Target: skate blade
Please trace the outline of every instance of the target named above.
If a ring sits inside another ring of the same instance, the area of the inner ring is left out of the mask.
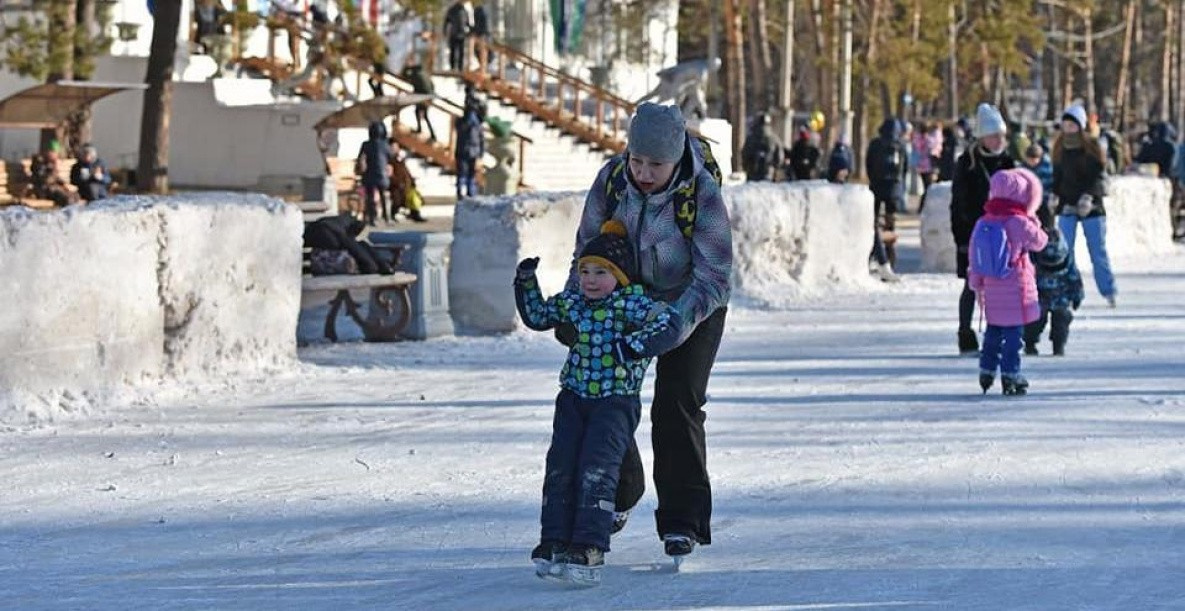
[[[686,558],[687,555],[679,555],[671,557],[673,562],[673,570],[676,574],[681,571],[681,567]]]
[[[565,580],[564,572],[562,564],[549,562],[545,560],[534,559],[536,576],[542,579],[551,581],[562,582]]]
[[[594,587],[600,585],[601,581],[601,569],[574,565],[568,565],[565,572],[568,583],[575,587],[582,588]]]

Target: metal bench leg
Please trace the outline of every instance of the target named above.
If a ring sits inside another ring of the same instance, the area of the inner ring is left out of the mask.
[[[366,341],[377,342],[396,341],[409,323],[411,318],[411,303],[409,286],[405,285],[398,287],[385,287],[371,290],[370,307],[366,321],[358,323],[363,329]],[[398,310],[398,318],[393,322],[388,319]]]
[[[344,305],[348,316],[365,331],[365,322],[359,312],[358,308],[359,304],[353,300],[348,290],[343,289],[338,291],[334,298],[330,302],[330,307],[327,315],[324,334],[326,338],[333,342],[337,342],[336,323],[336,318],[342,306]]]

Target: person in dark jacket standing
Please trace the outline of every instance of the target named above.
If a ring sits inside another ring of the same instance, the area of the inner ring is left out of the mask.
[[[837,184],[841,184],[846,183],[850,176],[854,163],[852,150],[846,141],[846,135],[842,135],[836,142],[829,155],[825,178],[829,182]]]
[[[365,196],[365,221],[375,227],[378,214],[376,210],[376,196],[381,205],[381,213],[384,221],[388,223],[392,219],[387,193],[389,186],[389,167],[391,152],[387,137],[386,126],[380,121],[372,121],[369,126],[369,139],[361,145],[356,164]]]
[[[1006,125],[1000,112],[992,105],[984,103],[977,108],[977,139],[969,144],[966,150],[957,160],[953,174],[951,208],[951,227],[956,246],[956,274],[965,281],[959,302],[958,348],[961,354],[976,354],[979,350],[978,338],[972,327],[976,296],[966,282],[969,261],[968,250],[973,228],[983,213],[988,196],[991,176],[999,170],[1016,168],[1016,162],[1007,154]]]
[[[938,166],[938,181],[952,181],[957,161],[965,151],[964,133],[959,125],[953,125],[942,128],[942,143]]]
[[[1171,127],[1165,122],[1156,122],[1150,130],[1150,139],[1140,150],[1135,160],[1138,163],[1154,164],[1158,166],[1159,176],[1163,178],[1175,179],[1175,169],[1176,147],[1171,134]]]
[[[782,143],[773,131],[769,114],[761,113],[752,120],[742,150],[742,164],[749,182],[774,180],[774,173],[781,164]]]
[[[111,177],[104,164],[98,157],[97,150],[94,146],[87,144],[82,147],[80,157],[71,168],[70,176],[71,182],[78,189],[79,195],[85,202],[90,202],[108,197],[108,187],[112,181]]]
[[[879,130],[879,136],[870,142],[865,157],[865,169],[874,198],[874,243],[871,256],[876,260],[878,276],[885,282],[897,281],[898,277],[892,269],[891,256],[882,238],[881,231],[892,232],[895,228],[895,213],[905,209],[905,183],[908,172],[909,150],[903,142],[904,125],[896,119],[891,118],[884,121]]]
[[[821,156],[821,151],[816,141],[816,135],[805,126],[799,128],[794,144],[788,151],[785,175],[785,180],[807,180],[815,178],[818,168],[819,161]]]
[[[1093,275],[1097,289],[1111,307],[1115,307],[1117,290],[1106,248],[1106,213],[1104,205],[1104,174],[1106,158],[1097,140],[1085,132],[1087,117],[1083,107],[1076,104],[1069,107],[1062,116],[1061,131],[1053,146],[1053,190],[1056,197],[1055,211],[1058,216],[1058,226],[1070,251],[1074,251],[1078,225],[1082,225],[1093,269]]]
[[[465,196],[473,196],[477,194],[476,172],[477,166],[485,151],[484,146],[484,135],[481,120],[475,110],[467,108],[463,115],[456,119],[456,141],[454,149],[454,153],[456,164],[456,198],[460,200]]]
[[[462,71],[465,66],[465,53],[466,41],[472,30],[472,16],[470,10],[462,0],[455,0],[447,10],[444,19],[444,36],[447,42],[449,50],[449,68],[454,71]]]

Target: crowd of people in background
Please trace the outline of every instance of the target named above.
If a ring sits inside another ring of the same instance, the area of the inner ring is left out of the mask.
[[[1001,114],[999,125],[1008,159],[1034,172],[1042,181],[1046,198],[1053,199],[1054,170],[1061,160],[1061,152],[1054,153],[1055,142],[1062,140],[1067,129],[1081,131],[1100,161],[1102,176],[1133,172],[1170,178],[1172,189],[1170,216],[1175,240],[1185,239],[1185,139],[1180,139],[1176,127],[1168,121],[1153,121],[1131,142],[1079,105],[1073,105],[1072,121],[1032,124],[1005,121]],[[864,154],[865,177],[876,196],[877,226],[891,234],[895,215],[906,211],[908,200],[905,194],[918,195],[918,214],[924,210],[926,193],[935,182],[954,181],[959,159],[985,135],[982,125],[977,133],[966,116],[952,122],[925,120],[912,123],[895,118],[885,119]],[[742,167],[748,181],[785,181],[822,179],[840,184],[852,178],[855,159],[848,134],[841,134],[828,153],[824,151],[821,134],[807,124],[796,125],[792,143],[783,143],[776,134],[769,114],[761,111],[751,120],[741,153]],[[892,248],[885,249],[878,243],[872,254],[873,268],[889,280],[896,278],[889,269],[876,267],[893,260]],[[1073,151],[1068,158],[1077,164],[1078,154]]]

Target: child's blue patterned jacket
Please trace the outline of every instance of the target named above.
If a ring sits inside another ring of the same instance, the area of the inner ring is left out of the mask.
[[[532,329],[541,331],[550,329],[561,323],[570,322],[577,328],[578,336],[576,343],[572,345],[560,375],[561,386],[585,398],[595,398],[639,394],[650,358],[674,348],[680,340],[681,324],[668,307],[647,297],[642,286],[637,284],[620,287],[603,299],[590,301],[577,290],[568,289],[544,301],[535,274],[515,280],[516,305],[524,323]]]

